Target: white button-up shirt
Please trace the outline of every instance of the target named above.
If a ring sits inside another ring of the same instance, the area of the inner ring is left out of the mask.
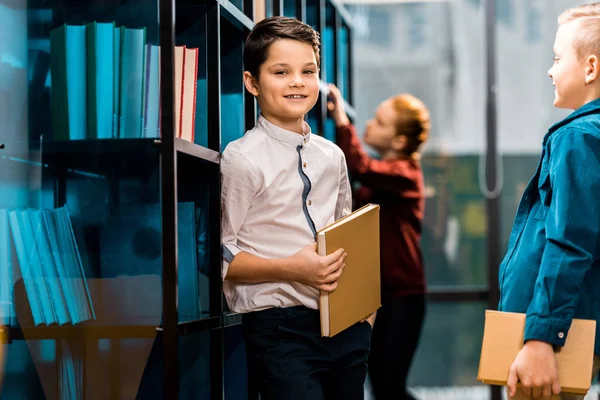
[[[240,251],[264,258],[284,258],[294,254],[306,246],[316,241],[316,232],[329,224],[351,212],[351,192],[344,154],[334,143],[310,132],[310,128],[305,121],[302,135],[277,127],[260,115],[256,126],[241,138],[230,143],[223,152],[221,161],[222,183],[222,220],[223,260],[222,277],[226,277],[229,264]],[[224,293],[231,311],[242,313],[276,307],[286,307],[301,305],[318,310],[319,291],[315,288],[291,281],[259,283],[242,283],[224,280]]]

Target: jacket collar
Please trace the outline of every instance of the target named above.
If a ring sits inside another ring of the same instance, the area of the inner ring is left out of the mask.
[[[555,132],[562,127],[572,122],[577,119],[587,115],[594,114],[600,114],[600,98],[587,103],[574,111],[565,118],[551,126],[544,138],[543,143],[545,145],[549,137]]]

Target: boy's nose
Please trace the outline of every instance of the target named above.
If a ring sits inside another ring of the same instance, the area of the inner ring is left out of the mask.
[[[304,82],[301,76],[295,75],[291,78],[290,86],[295,87],[302,87],[304,86]]]

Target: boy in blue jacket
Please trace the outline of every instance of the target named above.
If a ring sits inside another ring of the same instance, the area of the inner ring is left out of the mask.
[[[526,313],[525,343],[512,364],[508,380],[510,398],[547,399],[561,392],[554,349],[564,346],[573,318],[599,320],[600,314],[600,77],[600,2],[566,10],[558,19],[559,24],[554,46],[554,64],[548,73],[555,87],[554,106],[576,111],[550,128],[544,138],[541,158],[536,172],[525,191],[518,208],[508,246],[508,251],[501,265],[499,274],[500,294],[499,311]],[[597,329],[595,346],[594,375],[598,370],[600,350],[600,335]],[[584,396],[563,394],[560,399],[583,399]],[[518,381],[522,387],[517,391]]]

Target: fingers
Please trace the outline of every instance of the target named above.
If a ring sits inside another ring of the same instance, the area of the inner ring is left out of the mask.
[[[526,379],[525,379],[521,382],[522,384],[522,388],[521,386],[522,392],[527,398],[532,397],[532,385],[530,381]]]
[[[531,397],[536,400],[537,400],[541,399],[542,393],[542,386],[534,385],[532,385],[531,389],[530,387],[531,393]]]
[[[330,267],[333,268],[331,273],[330,273],[322,280],[325,282],[318,286],[319,289],[329,292],[332,292],[337,286],[338,281],[341,276],[346,265],[343,261],[345,260],[345,256],[344,256]]]
[[[553,381],[551,386],[552,390],[552,395],[557,395],[561,393],[561,388],[559,380],[556,377]]]
[[[518,378],[515,367],[513,366],[512,365],[509,371],[509,376],[507,382],[507,386],[509,389],[509,395],[512,399],[516,394],[516,390],[517,386]]]
[[[345,253],[345,251],[342,247],[334,252],[324,257],[323,262],[324,266],[328,266],[338,261]]]
[[[549,384],[542,386],[541,395],[541,399],[544,400],[551,400],[552,394],[552,386]]]
[[[325,284],[317,285],[317,288],[321,290],[330,293],[328,292],[333,292],[337,287],[338,283],[337,281],[334,282]]]
[[[346,265],[343,261],[345,258],[339,260],[342,262],[340,264],[326,279],[328,282],[337,281],[340,277]]]

